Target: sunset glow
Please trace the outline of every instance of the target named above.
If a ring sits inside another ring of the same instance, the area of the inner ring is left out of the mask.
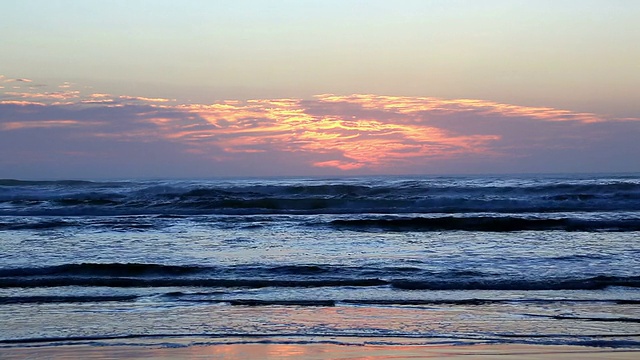
[[[543,150],[550,146],[544,142],[562,139],[563,147],[577,147],[569,139],[601,123],[615,124],[623,121],[587,113],[578,113],[561,109],[528,107],[473,99],[445,99],[430,97],[387,96],[358,94],[343,96],[327,94],[308,99],[259,99],[243,101],[220,101],[210,104],[185,104],[170,99],[83,92],[68,84],[63,92],[48,92],[45,87],[5,92],[0,104],[7,114],[0,127],[5,132],[61,128],[67,129],[64,137],[89,139],[93,137],[121,143],[163,141],[179,145],[183,154],[190,154],[217,162],[234,162],[262,154],[283,154],[284,158],[299,158],[310,168],[379,173],[407,171],[417,165],[477,157],[498,160],[523,156],[514,154],[511,147],[503,145],[516,134],[504,130],[511,126],[532,126],[541,130],[545,123],[556,123],[543,138],[529,138],[530,144],[520,143],[520,147],[528,151]],[[623,119],[635,123],[638,119]],[[474,123],[483,124],[479,129]]]
[[[0,152],[8,155],[0,159],[2,177],[62,175],[65,169],[79,177],[142,177],[382,174],[581,172],[640,172],[640,162],[630,155],[640,151],[636,138],[640,137],[640,111],[636,95],[640,79],[637,65],[640,6],[631,2],[579,2],[520,4],[503,0],[447,2],[405,0],[401,3],[375,1],[366,5],[352,1],[311,4],[280,2],[270,4],[251,0],[234,3],[189,0],[185,6],[169,3],[148,5],[145,0],[85,5],[69,0],[52,3],[27,0],[7,3],[5,11],[16,15],[6,19],[0,41]]]

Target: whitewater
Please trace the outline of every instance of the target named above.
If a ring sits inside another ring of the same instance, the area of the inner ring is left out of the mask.
[[[179,180],[55,181],[0,180],[0,347],[76,344],[102,345],[259,343],[418,344],[559,344],[640,348],[640,174],[591,174],[585,175],[388,176],[372,177]]]

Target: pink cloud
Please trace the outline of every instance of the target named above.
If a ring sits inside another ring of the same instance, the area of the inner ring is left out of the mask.
[[[86,125],[87,124],[78,121],[70,120],[53,120],[49,121],[37,121],[15,122],[5,122],[0,125],[0,130],[9,131],[14,130],[34,128],[43,128],[64,127],[71,126]]]
[[[89,149],[100,144],[108,149],[115,147],[122,150],[153,146],[167,152],[168,158],[194,159],[222,164],[240,174],[249,174],[256,168],[266,171],[289,168],[291,173],[326,171],[362,173],[410,173],[448,171],[527,171],[527,167],[552,171],[574,164],[585,163],[591,158],[602,156],[630,169],[640,168],[640,162],[628,158],[639,134],[639,119],[609,119],[595,114],[543,107],[528,107],[481,100],[391,96],[360,94],[345,96],[326,94],[310,99],[260,99],[245,101],[230,100],[207,104],[182,104],[170,99],[105,94],[70,90],[53,92],[5,92],[0,104],[0,137],[12,133],[25,136],[49,129],[48,137],[57,139],[60,154],[79,152],[91,157]],[[9,154],[12,149],[5,146],[2,151]],[[603,145],[608,141],[618,147]]]
[[[143,102],[158,103],[162,103],[171,101],[170,99],[160,98],[139,97],[133,96],[119,96],[118,98],[126,100],[135,100]],[[95,95],[97,94],[92,94]]]
[[[55,100],[64,100],[75,99],[79,98],[79,91],[59,91],[55,92],[47,92],[41,93],[35,92],[31,93],[27,92],[5,92],[4,94],[7,96],[19,99],[32,99]]]

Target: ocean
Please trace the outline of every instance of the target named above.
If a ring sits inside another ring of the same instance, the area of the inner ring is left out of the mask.
[[[0,348],[73,344],[182,346],[196,344],[262,343],[409,344],[564,344],[605,347],[640,347],[640,175],[539,175],[230,179],[198,180],[44,181],[0,180]]]

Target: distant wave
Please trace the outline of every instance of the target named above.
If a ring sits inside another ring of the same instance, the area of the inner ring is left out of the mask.
[[[67,180],[35,181],[28,180],[8,179],[0,179],[0,186],[32,186],[53,185],[76,186],[80,185],[84,185],[97,184],[91,181],[77,180]]]
[[[212,214],[281,214],[434,213],[494,212],[498,213],[584,211],[640,211],[640,181],[635,178],[623,177],[594,183],[585,180],[581,182],[553,181],[521,181],[514,184],[507,182],[497,185],[456,178],[446,182],[381,179],[352,184],[345,180],[332,182],[294,180],[275,182],[243,182],[203,181],[199,182],[175,181],[118,182],[0,180],[0,215],[57,215],[64,216],[87,215],[129,215],[162,214],[185,215]]]

